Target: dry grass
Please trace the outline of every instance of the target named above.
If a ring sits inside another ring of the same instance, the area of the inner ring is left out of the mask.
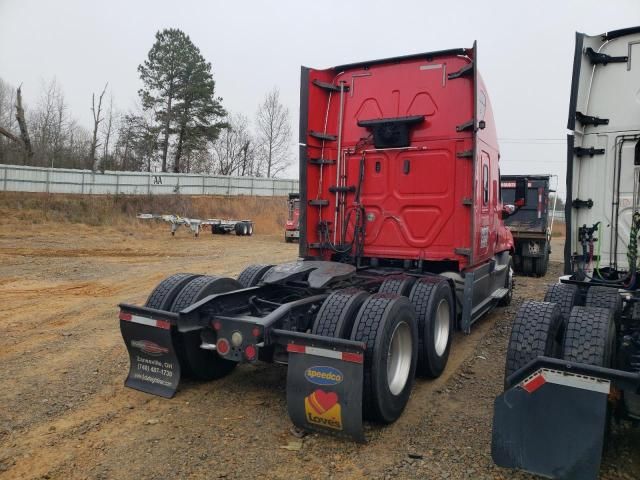
[[[282,232],[287,214],[287,201],[285,197],[259,197],[243,196],[235,197],[213,196],[183,196],[179,195],[145,196],[81,195],[46,194],[13,192],[0,192],[0,225],[10,220],[19,220],[37,224],[48,221],[94,225],[116,225],[136,222],[135,216],[139,213],[174,214],[185,217],[200,218],[252,219],[255,223],[257,232],[265,234],[278,234]]]

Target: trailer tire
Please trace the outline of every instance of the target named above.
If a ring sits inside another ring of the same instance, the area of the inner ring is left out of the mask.
[[[412,288],[416,281],[416,278],[408,275],[392,275],[384,278],[384,279],[377,293],[389,293],[408,297],[410,295]]]
[[[335,338],[349,338],[352,331],[356,316],[362,305],[369,296],[368,292],[354,288],[346,288],[348,289],[339,290],[332,292],[324,301],[317,315],[312,328],[312,334],[320,335]]]
[[[593,286],[588,288],[585,300],[585,307],[594,307],[611,309],[616,314],[620,311],[622,304],[622,298],[619,294],[616,288],[600,286]]]
[[[170,276],[161,281],[154,289],[149,296],[144,306],[150,308],[161,310],[170,310],[175,299],[185,285],[195,278],[200,277],[198,275],[187,273],[179,273]]]
[[[556,303],[533,301],[526,301],[520,307],[514,319],[507,350],[505,372],[505,388],[507,378],[531,361],[539,356],[558,358],[561,352],[560,329],[562,322],[562,314],[560,306]]]
[[[450,285],[447,281],[437,277],[424,277],[415,282],[409,297],[415,309],[419,332],[419,337],[417,375],[429,378],[436,378],[440,376],[446,367],[450,350],[454,326],[455,312],[455,305]],[[448,314],[448,323],[446,318]]]
[[[248,266],[238,275],[237,280],[242,286],[242,288],[248,288],[256,286],[262,279],[268,270],[269,271],[274,265],[254,264]]]
[[[615,354],[616,331],[613,312],[610,308],[605,308],[588,306],[582,307],[573,307],[566,327],[563,344],[563,359],[568,361],[604,367],[611,367]]]
[[[248,223],[248,231],[247,235],[250,236],[254,235],[253,234],[253,232],[254,226],[253,228],[253,223]]]
[[[238,363],[221,358],[215,351],[200,349],[201,341],[200,330],[186,332],[176,332],[174,340],[177,355],[184,374],[189,377],[199,380],[212,380],[228,375]],[[187,283],[174,300],[171,311],[178,312],[212,294],[228,292],[243,287],[239,282],[231,278],[210,276],[200,276]]]
[[[242,224],[243,223],[239,222],[234,225],[234,229],[235,233],[237,236],[241,236],[243,235],[243,231]]]
[[[350,339],[365,343],[366,347],[364,354],[363,415],[365,419],[386,423],[391,423],[398,419],[406,407],[414,383],[417,360],[418,331],[414,309],[406,297],[376,292],[365,301],[358,312]]]
[[[572,309],[578,302],[579,290],[577,286],[572,284],[557,283],[548,286],[544,299],[545,302],[550,302],[557,303],[560,307],[564,323],[566,324]]]

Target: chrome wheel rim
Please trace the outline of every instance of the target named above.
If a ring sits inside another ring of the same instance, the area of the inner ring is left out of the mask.
[[[401,321],[395,328],[390,341],[387,357],[387,380],[389,389],[393,395],[399,395],[406,386],[409,376],[412,358],[412,340],[410,328],[406,321]]]
[[[448,302],[443,298],[439,303],[436,310],[434,330],[434,347],[437,356],[441,357],[445,352],[448,344],[450,331],[450,307]]]

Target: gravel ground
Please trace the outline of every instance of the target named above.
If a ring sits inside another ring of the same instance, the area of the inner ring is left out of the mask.
[[[494,467],[490,457],[492,404],[501,387],[510,321],[523,298],[542,298],[546,284],[555,280],[561,266],[554,263],[545,279],[519,278],[512,306],[494,311],[476,324],[470,335],[456,335],[448,366],[442,377],[434,381],[417,380],[406,413],[390,426],[366,425],[368,443],[363,445],[315,434],[299,439],[291,435],[285,397],[286,367],[274,365],[243,365],[227,378],[204,384],[184,382],[175,398],[164,400],[122,387],[129,361],[118,330],[117,302],[143,303],[148,292],[165,276],[181,271],[235,275],[248,263],[281,262],[295,258],[298,246],[284,243],[280,237],[202,236],[196,241],[184,233],[171,238],[164,229],[112,228],[47,224],[33,225],[10,220],[0,224],[0,302],[5,313],[0,319],[0,406],[0,478],[94,479],[237,478],[336,478],[520,479],[532,477]],[[640,478],[640,436],[638,431],[624,432],[616,428],[602,468],[603,479]]]

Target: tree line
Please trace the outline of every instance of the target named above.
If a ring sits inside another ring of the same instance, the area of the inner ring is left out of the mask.
[[[289,110],[280,102],[279,90],[275,87],[265,95],[263,102],[258,106],[253,121],[243,114],[226,111],[221,97],[217,96],[211,66],[188,36],[179,29],[166,29],[156,33],[155,41],[146,58],[137,68],[142,85],[137,105],[127,111],[118,111],[114,106],[113,93],[107,83],[93,94],[90,102],[91,128],[84,126],[72,115],[61,87],[55,79],[42,85],[37,101],[24,105],[22,89],[0,79],[0,163],[63,168],[79,168],[97,171],[151,171],[275,177],[282,173],[291,162],[292,135]]]

